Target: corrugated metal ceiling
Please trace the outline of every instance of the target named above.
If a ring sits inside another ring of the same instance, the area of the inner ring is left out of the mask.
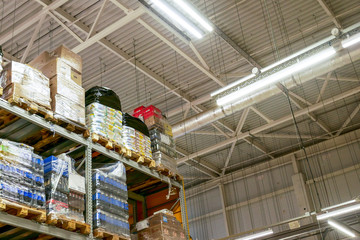
[[[209,18],[226,34],[262,66],[266,66],[328,36],[335,24],[315,0],[294,1],[280,0],[248,0],[238,1],[224,0],[220,1],[190,0],[193,4]],[[83,58],[83,86],[87,89],[96,85],[103,85],[115,90],[121,99],[123,108],[128,111],[142,104],[155,104],[165,112],[183,105],[185,101],[167,90],[164,86],[145,75],[132,64],[123,60],[100,44],[96,43],[79,53]],[[133,21],[108,35],[107,40],[148,69],[194,99],[210,93],[220,86],[137,22]],[[192,41],[215,75],[230,73],[250,73],[252,66],[246,62],[242,56],[233,49],[214,32],[200,40]],[[5,0],[0,3],[0,39],[6,34],[11,34],[13,30],[24,22],[30,20],[41,10],[42,6],[35,1],[18,0],[14,1]],[[71,49],[80,43],[52,18],[47,16],[39,32],[27,59],[27,62],[43,51],[52,49],[63,43]],[[91,1],[69,1],[60,8],[73,19],[65,21],[58,13],[53,13],[83,40],[88,36],[75,23],[81,23],[89,29],[96,17],[103,1],[89,0]],[[355,101],[360,100],[358,95],[315,112],[329,127],[333,131],[337,130],[355,106]],[[360,18],[360,6],[358,0],[327,0],[328,4],[342,25],[346,27],[358,22]],[[188,134],[177,139],[177,144],[191,153],[223,141],[226,137],[194,134]],[[290,113],[286,96],[279,94],[254,106],[271,119],[276,120]],[[20,59],[29,42],[37,23],[18,34],[12,35],[10,39],[2,44],[5,51]],[[266,159],[263,153],[242,140],[237,146],[230,161],[230,165],[253,159],[257,161]],[[184,53],[199,62],[189,46],[181,41],[162,25],[146,14],[140,17],[156,30],[176,44]],[[312,80],[291,90],[311,103],[315,103],[324,80]],[[98,32],[127,15],[109,0],[97,27]],[[359,82],[347,82],[330,80],[323,95],[323,100],[359,86]],[[259,138],[260,142],[271,151],[285,152],[286,146],[296,146],[296,139],[283,139]],[[335,71],[331,77],[346,77],[359,80],[360,61]],[[218,151],[202,157],[219,168],[223,167],[230,145]],[[323,135],[324,131],[307,117],[299,118],[302,131],[306,134]],[[249,131],[266,123],[261,117],[250,111],[242,131]],[[242,113],[241,111],[221,120],[235,130]],[[291,134],[296,134],[290,122],[267,131]],[[186,175],[206,176],[192,167],[182,165],[179,170]],[[133,9],[139,8],[140,4],[137,0],[117,0],[123,5]],[[179,122],[184,118],[182,112],[169,119],[172,124]],[[215,101],[211,100],[201,105],[207,109],[216,107]],[[209,125],[198,130],[219,133],[214,127]],[[237,77],[223,77],[222,80],[227,84],[237,80]],[[196,115],[194,111],[190,109],[188,116]],[[223,126],[215,123],[222,130],[229,133]],[[238,167],[232,167],[230,172]]]

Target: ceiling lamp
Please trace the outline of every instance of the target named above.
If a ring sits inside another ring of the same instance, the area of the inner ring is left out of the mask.
[[[255,82],[217,99],[217,104],[221,106],[231,103],[235,102],[240,99],[255,93],[270,85],[274,84],[286,78],[291,77],[291,75],[298,73],[301,71],[311,67],[322,62],[327,59],[336,54],[336,50],[332,47],[330,47],[315,54],[309,57],[303,59],[298,62],[293,64],[288,67]],[[218,94],[228,89],[227,86],[219,91],[214,92]],[[212,94],[213,96],[216,94]]]
[[[271,229],[261,232],[258,232],[258,233],[247,236],[245,237],[235,239],[237,240],[250,240],[257,239],[261,237],[267,236],[273,234],[273,230]]]
[[[201,16],[189,3],[187,3],[183,0],[173,0],[174,3],[178,6],[184,11],[188,14],[198,23],[209,32],[213,31],[213,28],[210,23]]]
[[[168,22],[169,21],[176,25],[172,27],[178,28],[192,36],[200,40],[206,33],[213,31],[213,27],[210,21],[209,21],[204,17],[189,3],[185,0],[150,0],[153,6],[158,12],[166,17]]]
[[[328,224],[334,228],[350,237],[355,238],[353,237],[357,237],[356,236],[352,230],[348,227],[347,226],[336,221],[332,219],[329,219],[328,222]]]
[[[357,205],[351,205],[353,206],[346,207],[336,210],[329,212],[323,214],[317,215],[317,220],[322,220],[337,216],[342,215],[348,213],[349,213],[360,210],[360,204],[355,204]]]

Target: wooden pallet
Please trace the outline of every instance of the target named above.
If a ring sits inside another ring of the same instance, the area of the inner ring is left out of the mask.
[[[39,115],[43,117],[47,120],[51,120],[51,122],[54,118],[54,116],[53,111],[49,110],[49,109],[34,102],[21,97],[10,96],[7,100],[10,104],[16,105],[21,108],[31,113],[31,114],[35,114]]]
[[[0,211],[6,212],[9,214],[28,219],[34,220],[40,223],[42,223],[46,221],[46,211],[30,207],[23,204],[17,203],[4,199],[0,198]]]
[[[79,124],[67,119],[56,114],[55,113],[53,121],[55,124],[60,126],[70,131],[78,134],[82,134],[85,138],[88,138],[90,134],[89,135],[89,131],[86,126],[82,125]]]
[[[92,132],[91,137],[91,138],[93,142],[98,143],[108,149],[114,150],[115,151],[129,159],[133,160],[139,163],[140,164],[147,166],[150,168],[154,168],[155,166],[155,161],[147,157],[140,155],[140,154],[128,149],[123,146],[108,139],[98,134]]]
[[[53,225],[66,230],[74,232],[79,232],[86,235],[89,235],[90,231],[90,225],[85,223],[70,219],[64,216],[60,215],[49,214],[47,217],[46,223],[50,225]]]
[[[92,133],[91,136],[92,141],[96,143],[98,143],[108,149],[119,149],[123,147],[118,144],[113,141],[108,139],[107,138],[100,135],[96,133]]]
[[[150,168],[155,168],[156,165],[154,160],[152,159],[139,154],[139,153],[133,151],[128,149],[126,149],[125,153],[123,153],[126,158],[133,160],[139,163],[140,164],[147,166]]]
[[[130,240],[130,237],[127,237],[123,236],[108,232],[102,229],[95,229],[93,233],[94,237],[96,238],[110,240]]]
[[[160,174],[176,179],[178,181],[182,181],[183,179],[184,178],[180,175],[176,173],[175,173],[167,168],[162,164],[161,164],[157,166],[156,165],[156,169]]]

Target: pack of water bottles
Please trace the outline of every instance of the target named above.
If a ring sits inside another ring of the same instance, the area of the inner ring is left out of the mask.
[[[50,156],[44,160],[44,172],[46,200],[46,205],[47,215],[52,214],[53,217],[63,216],[67,217],[69,213],[68,199],[69,191],[69,158],[66,154],[62,154],[57,156]]]
[[[94,229],[99,229],[126,237],[130,237],[130,228],[128,223],[129,211],[127,199],[128,199],[128,195],[126,183],[126,171],[125,166],[120,162],[115,163],[93,171],[92,179],[93,193],[92,197],[94,210],[93,221]]]
[[[45,199],[44,180],[43,176],[44,170],[44,163],[41,157],[33,153],[33,148],[23,144],[10,141],[4,139],[0,139],[0,197],[17,203],[25,204],[28,206],[40,209],[45,209]]]

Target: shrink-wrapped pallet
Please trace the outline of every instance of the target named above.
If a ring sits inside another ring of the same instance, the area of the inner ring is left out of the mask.
[[[27,206],[39,209],[45,209],[45,197],[44,180],[43,176],[44,172],[44,163],[41,157],[33,153],[33,148],[23,144],[10,141],[4,139],[0,139],[0,194],[3,204],[5,199],[12,202],[27,205]]]
[[[45,76],[39,71],[27,65],[13,61],[7,64],[4,69],[0,77],[0,84],[3,89],[3,94],[2,98],[7,99],[11,99],[18,103],[22,99],[31,102],[49,109],[51,108],[50,102],[51,102],[50,96],[49,79]]]

